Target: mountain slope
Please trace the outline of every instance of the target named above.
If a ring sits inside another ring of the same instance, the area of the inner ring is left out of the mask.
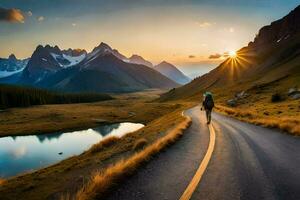
[[[173,65],[165,61],[164,61],[159,64],[155,66],[154,67],[155,70],[166,76],[172,80],[180,84],[187,84],[191,79],[186,76],[179,70]]]
[[[219,88],[235,88],[236,90],[249,89],[254,86],[283,81],[285,82],[285,90],[289,87],[293,87],[300,84],[300,25],[300,5],[297,8],[281,19],[274,22],[269,25],[262,28],[256,38],[245,47],[239,50],[236,58],[228,58],[216,68],[208,73],[194,80],[190,83],[180,88],[178,88],[162,95],[161,100],[172,100],[186,98],[195,98],[195,94],[199,98],[202,92],[206,90],[213,90]],[[283,88],[283,82],[280,87]]]

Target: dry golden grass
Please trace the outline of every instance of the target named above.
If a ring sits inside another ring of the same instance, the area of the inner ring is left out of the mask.
[[[142,99],[137,98],[133,99],[117,99],[109,101],[94,103],[73,104],[51,105],[34,106],[26,108],[13,108],[0,112],[0,136],[26,135],[50,133],[62,131],[69,131],[99,126],[99,124],[112,123],[116,123],[126,121],[131,122],[148,123],[157,117],[175,110],[181,106],[179,104],[171,103],[158,103],[150,102],[153,98],[146,98]]]
[[[0,178],[0,185],[2,185],[5,181],[5,180]]]
[[[144,148],[148,143],[148,141],[144,138],[140,138],[142,139],[139,139],[135,142],[133,146],[133,150],[139,150]]]
[[[59,199],[61,195],[69,192],[72,194],[79,190],[83,183],[89,182],[88,181],[94,171],[103,171],[113,164],[131,157],[138,152],[133,150],[133,146],[137,140],[144,138],[148,141],[148,145],[152,144],[160,138],[164,137],[166,134],[178,124],[186,119],[180,115],[182,110],[192,105],[188,104],[183,104],[182,102],[161,104],[151,103],[144,103],[145,108],[141,109],[142,102],[138,102],[138,105],[132,105],[132,99],[128,106],[122,101],[120,105],[117,101],[116,106],[120,111],[125,110],[127,117],[122,121],[130,121],[128,117],[128,110],[135,112],[138,117],[136,120],[141,116],[142,124],[145,119],[146,126],[134,132],[126,134],[114,143],[105,148],[98,148],[99,151],[94,153],[89,153],[89,150],[80,155],[71,157],[58,163],[34,172],[7,179],[4,184],[0,186],[0,196],[8,200],[20,199],[25,200],[55,199]],[[111,107],[116,103],[116,102],[105,102]],[[33,187],[28,187],[28,182],[35,186]],[[104,108],[102,102],[99,107]],[[95,109],[95,105],[88,105]],[[98,112],[98,110],[94,110],[93,112]]]
[[[285,117],[265,116],[260,115],[256,112],[252,111],[248,111],[244,109],[234,108],[230,108],[223,106],[218,105],[216,108],[217,111],[222,113],[236,118],[242,121],[243,121],[266,127],[273,128],[277,128],[291,134],[296,135],[300,135],[300,118],[283,116]]]
[[[105,148],[109,147],[120,140],[120,138],[116,136],[112,136],[105,138],[105,139],[98,143],[93,145],[88,151],[88,152],[92,153],[96,153],[104,149]]]
[[[188,116],[187,118],[172,130],[165,136],[161,138],[143,150],[135,154],[127,160],[122,160],[113,165],[102,172],[95,172],[90,181],[79,190],[72,199],[69,194],[62,198],[66,200],[68,199],[85,200],[97,199],[101,198],[114,186],[129,176],[133,173],[142,165],[146,162],[150,160],[153,156],[161,151],[169,145],[173,143],[177,140],[183,135],[183,131],[191,124],[191,120]]]

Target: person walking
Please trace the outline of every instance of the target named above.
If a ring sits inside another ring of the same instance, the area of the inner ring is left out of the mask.
[[[214,106],[214,102],[212,93],[210,92],[205,92],[203,95],[204,99],[202,103],[201,111],[204,107],[205,113],[206,111],[207,124],[210,124],[211,120],[211,113]]]

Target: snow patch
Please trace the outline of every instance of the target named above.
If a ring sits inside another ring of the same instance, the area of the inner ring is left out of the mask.
[[[66,54],[59,55],[54,53],[50,53],[53,58],[58,62],[61,67],[65,68],[73,66],[81,62],[86,56],[87,55],[83,54],[78,56],[74,56],[64,55]],[[63,64],[59,62],[59,59],[63,60],[67,60],[69,63],[67,64]]]
[[[79,56],[74,56],[74,57],[67,55],[63,54],[63,57],[69,61],[71,63],[67,65],[65,65],[65,67],[69,67],[77,64],[81,62],[86,56],[87,55],[83,54]]]
[[[24,68],[21,68],[23,69],[12,71],[0,71],[0,78],[2,78],[10,76],[17,73],[22,72]]]

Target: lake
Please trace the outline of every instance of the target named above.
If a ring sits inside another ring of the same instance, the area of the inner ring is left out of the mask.
[[[137,130],[143,127],[143,124],[126,122],[116,124],[100,126],[100,127],[77,131],[38,135],[20,136],[13,136],[0,138],[0,177],[5,178],[16,175],[21,173],[33,171],[37,169],[45,167],[58,162],[71,156],[80,154],[91,147],[94,144],[109,136],[116,136],[121,137],[126,134]]]

